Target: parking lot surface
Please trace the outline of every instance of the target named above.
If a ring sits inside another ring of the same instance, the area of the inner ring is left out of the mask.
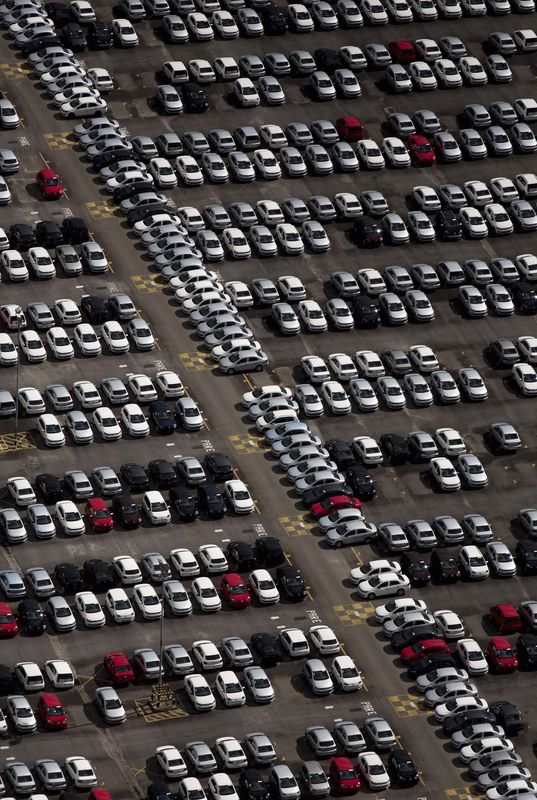
[[[327,412],[307,424],[322,440],[400,434],[449,426],[461,431],[468,450],[480,457],[490,479],[487,489],[440,493],[432,484],[427,464],[371,467],[378,495],[362,505],[367,521],[404,523],[413,518],[484,513],[496,537],[513,549],[524,534],[517,521],[518,510],[535,505],[537,467],[535,399],[521,396],[509,378],[510,370],[494,369],[485,355],[490,340],[535,334],[535,316],[519,314],[469,319],[462,311],[455,288],[441,288],[428,295],[436,312],[433,323],[328,332],[284,337],[274,327],[267,307],[241,310],[270,363],[261,373],[223,376],[208,356],[122,215],[71,134],[72,121],[61,118],[7,36],[0,42],[2,88],[23,119],[20,128],[0,132],[1,146],[14,150],[21,170],[7,179],[14,201],[2,209],[2,226],[81,216],[112,264],[106,275],[57,276],[54,280],[0,284],[1,303],[53,302],[57,299],[127,292],[151,327],[158,345],[150,352],[104,353],[94,359],[53,360],[1,370],[0,387],[15,395],[18,388],[101,380],[175,369],[203,413],[204,427],[192,434],[179,427],[172,435],[104,442],[98,438],[86,447],[45,448],[35,429],[35,419],[21,414],[16,440],[13,417],[0,420],[0,509],[13,505],[5,487],[8,477],[38,475],[107,465],[118,471],[122,464],[194,456],[201,461],[214,450],[229,455],[236,475],[246,482],[256,505],[253,514],[180,522],[154,528],[144,519],[141,528],[50,539],[0,547],[0,565],[21,571],[39,565],[52,572],[57,563],[111,558],[186,547],[196,552],[200,544],[279,537],[289,562],[302,570],[308,592],[302,604],[289,603],[204,614],[197,609],[185,619],[165,613],[163,644],[182,643],[189,649],[195,640],[237,635],[248,641],[252,634],[325,623],[331,627],[362,673],[364,686],[358,693],[314,697],[302,677],[302,661],[285,659],[268,671],[277,696],[273,704],[258,707],[249,697],[244,707],[196,714],[178,678],[170,679],[178,701],[173,711],[155,712],[149,705],[151,684],[140,680],[120,690],[128,721],[117,728],[105,724],[94,706],[95,690],[109,682],[101,664],[104,653],[150,647],[158,651],[160,625],[137,617],[133,624],[88,630],[79,620],[76,631],[61,635],[49,628],[43,637],[22,635],[2,642],[0,661],[11,668],[19,661],[67,660],[77,673],[76,686],[60,695],[69,717],[68,731],[19,736],[11,729],[0,742],[0,763],[82,755],[90,759],[101,785],[117,799],[146,796],[147,786],[163,777],[154,757],[155,746],[205,740],[211,747],[219,736],[263,731],[272,738],[278,757],[297,773],[301,762],[314,757],[303,737],[306,726],[350,719],[360,724],[374,711],[387,719],[420,772],[419,785],[379,791],[378,798],[396,794],[404,800],[463,800],[474,792],[467,773],[371,615],[380,602],[360,599],[349,579],[350,569],[385,554],[373,545],[331,550],[240,404],[243,392],[272,382],[290,387],[307,381],[300,366],[302,356],[397,348],[426,343],[451,374],[463,367],[476,367],[488,386],[487,402],[415,407],[364,414],[353,405],[351,414],[339,417]],[[535,96],[534,55],[516,54],[511,60],[513,83],[396,95],[387,93],[380,70],[359,72],[362,97],[321,104],[308,96],[305,77],[282,77],[287,102],[277,107],[237,108],[230,98],[231,85],[218,81],[207,86],[209,109],[205,114],[162,115],[152,101],[164,61],[282,52],[423,37],[461,36],[469,53],[484,61],[486,37],[496,29],[509,32],[534,25],[535,13],[394,25],[281,36],[170,45],[162,40],[157,19],[136,23],[141,45],[131,50],[85,51],[84,65],[108,68],[117,86],[107,97],[108,112],[130,136],[236,127],[240,125],[287,124],[356,115],[376,143],[388,134],[385,123],[389,113],[431,108],[451,133],[464,127],[464,105]],[[516,232],[508,236],[363,249],[355,246],[349,220],[326,224],[331,246],[328,253],[225,260],[211,266],[223,281],[296,275],[322,307],[335,294],[328,277],[336,270],[378,269],[447,260],[510,258],[537,251],[537,234]],[[298,178],[163,189],[177,207],[277,200],[377,189],[403,218],[414,207],[410,195],[414,185],[440,186],[534,171],[535,155],[517,154],[449,164]],[[521,576],[412,588],[411,596],[424,600],[431,611],[450,608],[462,617],[466,633],[483,645],[496,633],[486,615],[494,603],[518,603],[535,597],[535,577]],[[533,672],[520,671],[507,675],[490,674],[475,679],[483,698],[516,702],[526,726],[514,742],[528,769],[534,769],[534,720],[536,709]],[[515,454],[497,454],[487,443],[486,433],[493,422],[511,422],[524,443]],[[38,195],[34,175],[45,165],[60,173],[66,190],[60,201],[46,202]],[[108,21],[116,11],[102,0],[92,3],[97,14]]]

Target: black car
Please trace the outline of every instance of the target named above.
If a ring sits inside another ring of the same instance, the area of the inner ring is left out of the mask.
[[[137,222],[141,221],[157,213],[169,213],[174,214],[176,210],[174,207],[169,206],[165,203],[130,209],[127,215],[127,222],[131,227]],[[117,161],[117,153],[116,155],[109,163]],[[95,159],[92,164],[95,166]],[[102,167],[98,167],[99,171]]]
[[[9,229],[9,240],[13,248],[23,252],[36,245],[37,241],[33,230],[30,225],[23,223],[18,223],[12,225]]]
[[[55,475],[48,473],[37,474],[35,482],[36,491],[45,504],[54,504],[64,498],[64,493],[60,481]]]
[[[532,315],[537,313],[537,295],[533,287],[528,283],[524,281],[519,282],[519,283],[511,285],[510,288],[516,310],[522,313]]]
[[[277,639],[269,633],[256,633],[251,636],[250,642],[252,649],[259,657],[261,661],[266,665],[276,665],[280,660],[280,650]]]
[[[151,191],[155,188],[153,183],[149,181],[139,181],[141,182],[132,183],[122,186],[116,188],[113,193],[113,198],[115,202],[119,203],[140,192]]]
[[[35,227],[35,236],[38,244],[48,249],[55,248],[63,243],[64,239],[61,229],[57,223],[50,221],[39,221]]]
[[[353,233],[356,243],[361,247],[380,247],[383,243],[383,236],[381,228],[378,222],[370,216],[366,215],[353,220]]]
[[[54,569],[54,576],[59,586],[62,590],[64,594],[72,594],[84,590],[84,582],[79,570],[74,564],[65,562],[56,565]]]
[[[305,599],[306,595],[306,587],[300,570],[294,566],[288,565],[278,566],[276,573],[276,582],[279,590],[282,596],[289,601],[294,602],[299,602]]]
[[[366,467],[358,464],[352,464],[346,468],[346,476],[351,488],[350,494],[355,496],[361,500],[369,500],[374,498],[376,494],[376,484]]]
[[[203,112],[207,110],[209,106],[207,95],[198,83],[192,82],[187,82],[181,86],[181,95],[185,112],[196,113]]]
[[[142,520],[140,511],[130,494],[121,494],[115,496],[112,501],[112,506],[114,521],[120,524],[122,528],[129,529],[135,529],[139,527]]]
[[[132,491],[141,492],[149,489],[149,477],[144,467],[135,463],[129,462],[122,465],[120,469],[120,475],[122,479]]]
[[[269,567],[278,566],[285,562],[285,556],[279,539],[273,537],[267,536],[258,538],[255,543],[255,547],[256,559],[259,566]]]
[[[438,212],[436,216],[436,227],[439,238],[446,240],[458,240],[462,238],[462,225],[459,218],[452,209],[446,208]]]
[[[457,665],[453,656],[441,653],[433,653],[415,661],[410,664],[407,669],[407,673],[408,677],[413,679],[434,669],[449,667],[456,667]]]
[[[149,418],[158,433],[167,434],[173,433],[177,427],[177,423],[175,415],[169,404],[162,400],[151,401],[148,407],[148,412]]]
[[[520,669],[532,670],[537,669],[537,635],[524,633],[519,637],[516,644],[518,661]]]
[[[117,162],[118,158],[123,158],[130,152],[123,145],[99,154],[92,160],[92,167],[94,171],[98,172],[105,167]]]
[[[445,719],[442,725],[443,730],[446,735],[450,736],[454,733],[470,725],[486,723],[496,724],[496,719],[494,715],[491,711],[482,709],[469,709],[471,710],[459,712]]]
[[[87,585],[94,591],[99,592],[103,592],[114,587],[116,581],[112,569],[101,559],[89,559],[84,562],[83,569],[83,575]]]
[[[515,551],[515,558],[519,572],[526,575],[537,573],[537,542],[530,539],[523,539],[518,542]]]
[[[163,781],[157,781],[150,784],[147,790],[147,800],[177,800],[178,795],[172,792],[168,784]]]
[[[78,23],[70,22],[63,27],[62,32],[62,37],[66,45],[71,48],[75,52],[81,52],[85,50],[87,46],[87,39],[85,33]]]
[[[86,316],[88,320],[91,324],[100,324],[109,320],[109,312],[106,303],[99,297],[90,295],[86,295],[81,298],[80,306],[81,310]]]
[[[267,784],[263,779],[262,774],[255,768],[249,767],[241,770],[238,783],[241,795],[247,800],[268,800],[269,796],[269,789]]]
[[[387,761],[387,768],[392,784],[403,787],[410,787],[416,785],[419,780],[418,772],[414,763],[408,753],[401,749],[395,749],[390,751]]]
[[[405,463],[410,460],[410,451],[406,439],[398,434],[383,434],[380,438],[380,446],[385,451],[389,458],[392,465],[400,465]]]
[[[443,635],[435,625],[424,624],[410,629],[397,632],[390,640],[390,645],[395,652],[400,652],[405,647],[410,646],[417,642],[429,639],[444,639]]]
[[[282,11],[276,7],[267,7],[261,10],[261,17],[264,29],[265,35],[280,35],[285,33],[287,29],[287,23],[286,18]]]
[[[197,501],[189,488],[183,487],[173,487],[169,493],[169,503],[174,509],[181,521],[186,522],[191,522],[198,516],[199,512]]]
[[[148,467],[149,473],[159,488],[169,488],[175,486],[178,480],[173,464],[172,464],[164,459],[155,459],[149,462]]]
[[[353,494],[353,490],[349,484],[345,482],[341,483],[334,482],[333,484],[329,484],[320,487],[316,487],[306,490],[302,496],[302,502],[304,506],[309,509],[312,505],[328,497],[344,494]]]
[[[124,200],[126,200],[142,192],[149,192],[154,191],[155,187],[153,183],[149,181],[141,181],[139,182],[127,184],[116,188],[113,193],[113,198],[115,202],[120,203]]]
[[[210,453],[205,457],[204,466],[205,472],[211,475],[214,481],[224,481],[233,479],[234,475],[232,466],[228,458],[225,454],[214,452],[215,453]]]
[[[55,25],[60,27],[68,23],[73,19],[69,9],[69,6],[58,2],[49,2],[45,4],[44,8],[48,17],[55,23]]]
[[[517,708],[513,703],[506,701],[498,701],[490,705],[490,711],[494,714],[497,724],[503,728],[507,736],[512,736],[520,732],[524,729],[524,724],[520,713]]]
[[[40,635],[44,633],[46,628],[46,620],[40,605],[35,599],[27,598],[20,601],[16,613],[19,629],[29,635]]]
[[[370,329],[378,327],[380,323],[380,313],[377,305],[369,298],[362,295],[352,297],[353,314],[356,326],[360,328]]]
[[[225,514],[227,509],[225,500],[218,486],[213,483],[206,483],[198,487],[198,503],[200,511],[204,512],[209,519],[221,519]]]
[[[64,241],[73,245],[80,244],[88,240],[89,238],[89,232],[86,224],[83,219],[76,217],[65,217],[62,223],[62,232]]]
[[[20,49],[21,55],[25,57],[39,51],[40,50],[47,47],[61,45],[59,38],[54,33],[38,37],[24,43]]]
[[[95,49],[105,49],[113,46],[113,34],[111,29],[104,20],[98,18],[93,22],[89,23],[87,34],[87,37],[89,46]]]
[[[450,550],[446,548],[434,548],[431,554],[430,567],[431,576],[434,581],[440,583],[452,583],[457,581],[460,577],[460,570],[457,562]]]
[[[423,555],[415,551],[408,550],[402,553],[400,562],[403,573],[408,576],[413,586],[425,586],[431,581],[431,574],[429,566],[425,560]]]
[[[490,342],[487,348],[487,355],[488,359],[493,366],[497,368],[509,368],[520,361],[520,355],[515,345],[511,340],[504,338],[500,338]]]
[[[314,51],[313,56],[317,65],[317,69],[331,74],[342,66],[340,55],[336,50],[328,48],[319,48]]]
[[[4,664],[0,664],[0,695],[8,694],[11,690],[13,685],[13,675],[10,669]]]
[[[354,463],[355,459],[352,449],[346,441],[339,439],[330,439],[325,442],[325,447],[329,454],[330,459],[335,462],[338,468],[343,468]]]
[[[241,541],[233,541],[228,544],[226,550],[226,555],[229,563],[239,572],[249,572],[253,570],[257,567],[257,559],[253,548],[249,543]]]

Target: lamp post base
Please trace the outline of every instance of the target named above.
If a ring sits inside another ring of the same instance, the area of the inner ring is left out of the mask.
[[[175,694],[171,686],[167,684],[158,684],[152,687],[149,704],[154,712],[168,710],[172,709],[176,707],[175,698]]]

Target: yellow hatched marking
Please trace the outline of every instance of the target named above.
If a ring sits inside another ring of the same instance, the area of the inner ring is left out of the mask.
[[[333,610],[341,625],[349,627],[364,624],[374,611],[373,605],[366,600],[365,602],[352,602],[333,606]]]

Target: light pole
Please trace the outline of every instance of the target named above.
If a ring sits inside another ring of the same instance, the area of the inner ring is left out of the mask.
[[[173,708],[174,704],[174,693],[169,685],[163,683],[163,641],[164,619],[164,601],[162,596],[162,611],[160,619],[159,654],[160,666],[158,682],[152,689],[150,703],[155,711]],[[169,564],[161,564],[162,574],[162,584],[171,576],[171,570]]]
[[[20,331],[24,316],[21,306],[16,306],[15,311],[17,326],[17,351],[16,374],[15,412],[15,426],[14,435],[15,441],[14,446],[17,450],[18,440],[19,410],[19,401],[18,397],[19,391],[20,357]]]

